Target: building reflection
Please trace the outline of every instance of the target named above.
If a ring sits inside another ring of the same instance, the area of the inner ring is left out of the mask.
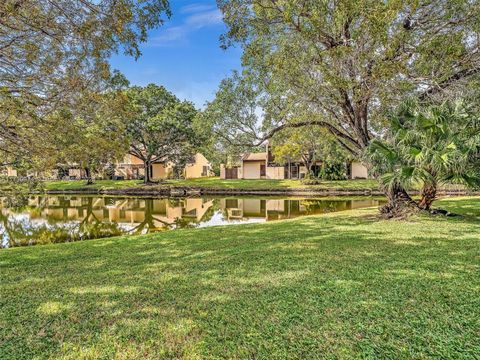
[[[173,198],[165,199],[74,196],[36,196],[12,202],[11,199],[0,199],[0,247],[9,247],[75,241],[133,234],[144,234],[152,232],[189,227],[223,225],[234,223],[259,222],[292,218],[301,216],[375,206],[379,205],[379,201],[368,198],[360,200],[344,199],[303,199],[215,198]]]
[[[379,201],[370,198],[362,200],[354,200],[302,199],[260,199],[248,198],[238,199],[232,198],[230,199],[220,199],[220,206],[228,220],[264,219],[268,221],[285,219],[309,215],[361,208],[375,206],[379,206]]]
[[[70,220],[108,222],[127,225],[134,230],[149,230],[144,232],[160,230],[166,227],[178,226],[178,224],[193,222],[200,222],[214,204],[212,199],[193,198],[189,199],[162,199],[140,198],[86,197],[59,197],[37,197],[29,200],[29,206],[40,209],[36,214],[32,214],[32,218],[39,217],[55,221],[66,221]]]

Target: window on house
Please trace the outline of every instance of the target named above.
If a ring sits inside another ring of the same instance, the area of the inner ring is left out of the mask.
[[[291,174],[290,174],[292,179],[298,179],[299,177],[299,169],[297,165],[292,165],[291,168]]]

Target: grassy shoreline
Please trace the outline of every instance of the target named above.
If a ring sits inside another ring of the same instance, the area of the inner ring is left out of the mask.
[[[417,217],[404,221],[378,221],[375,209],[363,209],[263,224],[184,230],[158,234],[4,250],[0,251],[0,351],[3,359],[40,357],[85,358],[248,358],[315,358],[369,358],[474,358],[480,351],[478,340],[480,325],[480,219],[480,198],[453,198],[440,201],[439,206],[465,216],[457,218],[433,217]]]
[[[66,181],[61,180],[57,181],[46,181],[43,183],[46,190],[70,190],[85,189],[85,188],[102,190],[139,189],[153,189],[161,187],[186,187],[210,189],[292,189],[336,189],[341,190],[345,189],[358,190],[378,190],[378,182],[375,180],[355,180],[333,181],[325,181],[318,185],[305,185],[299,180],[223,180],[217,177],[205,178],[182,180],[167,180],[158,184],[148,185],[144,185],[141,180],[98,180],[92,185],[87,186],[85,181],[78,180]]]

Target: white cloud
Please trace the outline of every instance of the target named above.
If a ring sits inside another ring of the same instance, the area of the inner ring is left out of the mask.
[[[221,24],[224,19],[220,10],[211,5],[191,4],[180,9],[180,13],[188,14],[180,25],[168,27],[161,30],[160,34],[157,36],[152,38],[150,45],[155,46],[165,46],[177,44],[187,40],[189,33],[196,31],[209,26],[215,26]]]
[[[154,37],[149,43],[154,46],[159,46],[171,44],[182,40],[186,37],[188,30],[185,26],[175,26],[173,27],[167,28],[161,32],[158,36]]]
[[[195,4],[191,4],[184,6],[180,9],[180,13],[186,14],[189,13],[196,13],[210,10],[215,9],[215,6],[214,5],[210,5],[198,3],[193,3]]]
[[[190,16],[185,19],[185,24],[196,27],[198,29],[207,26],[212,25],[216,25],[222,23],[223,19],[222,14],[219,9],[212,9],[214,10],[205,11],[196,13]]]

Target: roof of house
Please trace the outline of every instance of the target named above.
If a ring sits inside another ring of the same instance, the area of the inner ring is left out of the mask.
[[[243,161],[263,161],[267,159],[267,154],[266,152],[262,152],[260,153],[247,153],[243,155],[242,160]]]

